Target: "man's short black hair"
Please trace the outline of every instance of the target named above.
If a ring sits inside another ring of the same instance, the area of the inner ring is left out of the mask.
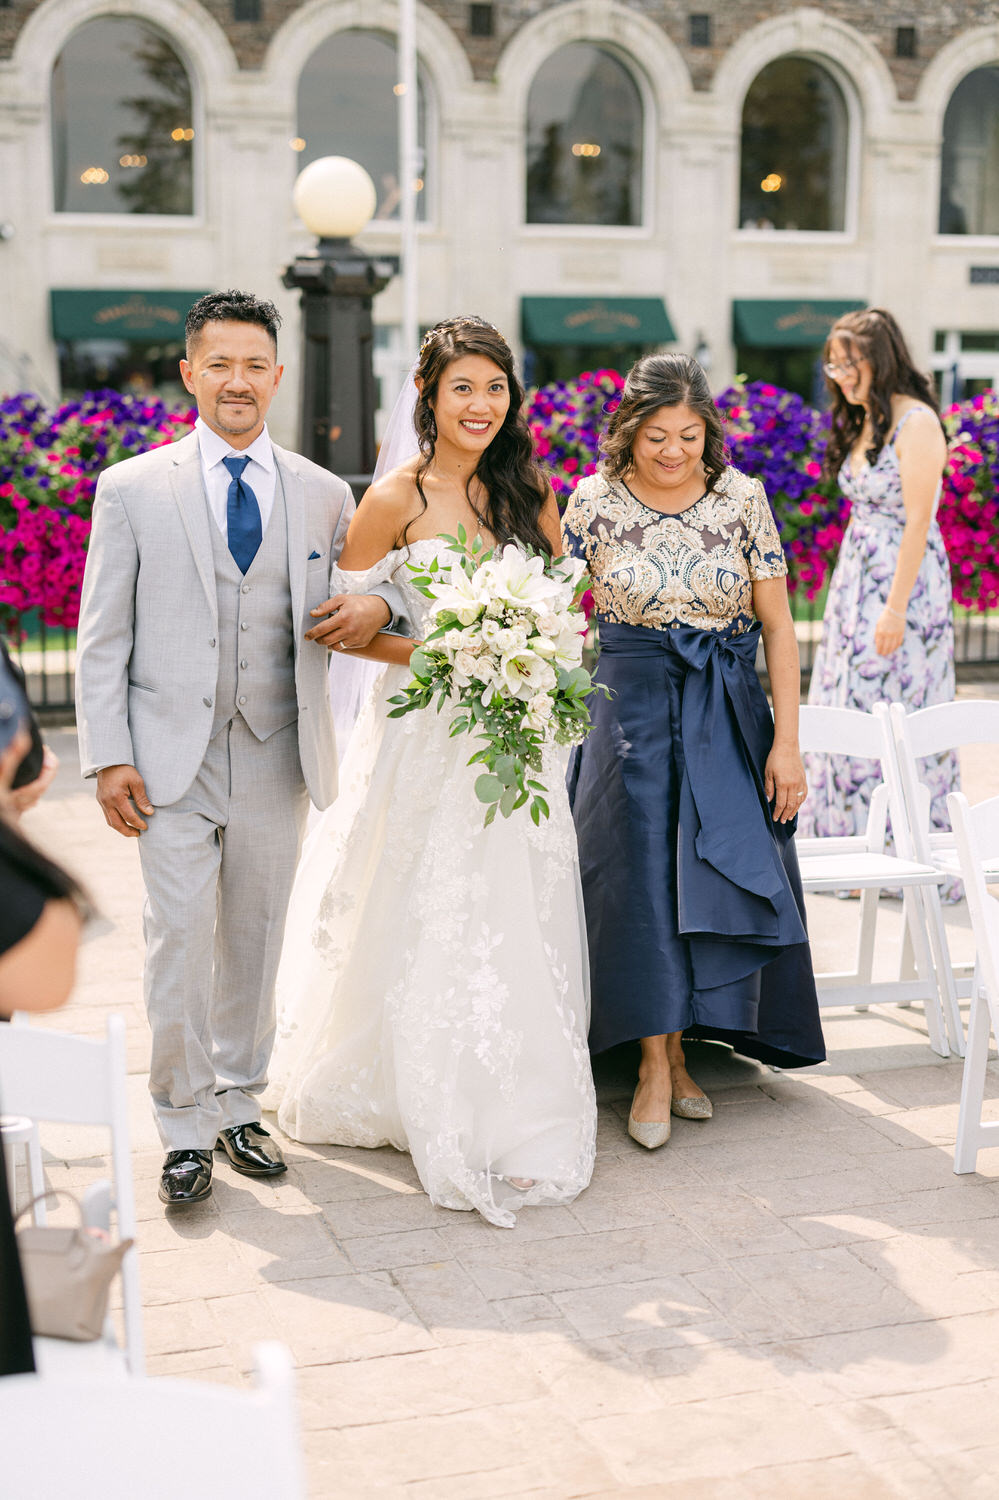
[[[198,300],[189,310],[185,323],[186,353],[189,358],[203,328],[209,321],[232,321],[254,324],[264,329],[270,337],[277,354],[277,330],[281,323],[281,316],[272,302],[262,300],[250,293],[230,289],[209,293]]]

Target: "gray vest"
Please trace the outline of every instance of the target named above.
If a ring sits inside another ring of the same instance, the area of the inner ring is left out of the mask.
[[[289,582],[285,499],[278,472],[272,512],[260,546],[245,576],[240,572],[214,519],[210,521],[217,597],[219,662],[212,736],[239,714],[260,741],[297,719],[292,603]]]

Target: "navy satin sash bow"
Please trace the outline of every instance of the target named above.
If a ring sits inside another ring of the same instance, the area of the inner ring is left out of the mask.
[[[731,978],[731,963],[743,968],[734,953],[712,959],[710,946],[696,943],[698,935],[729,943],[778,948],[808,941],[784,864],[784,851],[795,825],[773,823],[762,776],[773,737],[773,721],[754,668],[761,628],[758,623],[741,634],[713,632],[680,623],[666,630],[600,622],[601,651],[611,656],[672,657],[670,677],[680,677],[682,766],[677,851],[678,912],[679,932],[696,940],[691,953],[703,983],[720,982],[717,960]]]

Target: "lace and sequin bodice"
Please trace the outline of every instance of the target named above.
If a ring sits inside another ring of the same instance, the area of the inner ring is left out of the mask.
[[[588,562],[597,616],[599,620],[662,629],[679,622],[707,630],[746,629],[753,623],[752,584],[758,580],[786,576],[787,570],[776,525],[761,483],[728,466],[714,488],[678,515],[668,515],[645,506],[622,482],[596,474],[583,479],[570,498],[562,521],[566,550]]]

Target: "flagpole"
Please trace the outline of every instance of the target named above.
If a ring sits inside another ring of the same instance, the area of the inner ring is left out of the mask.
[[[401,356],[403,377],[417,357],[419,344],[418,293],[417,179],[421,176],[417,133],[418,101],[415,0],[400,0],[398,44],[399,71],[398,96],[401,276],[402,280]]]

